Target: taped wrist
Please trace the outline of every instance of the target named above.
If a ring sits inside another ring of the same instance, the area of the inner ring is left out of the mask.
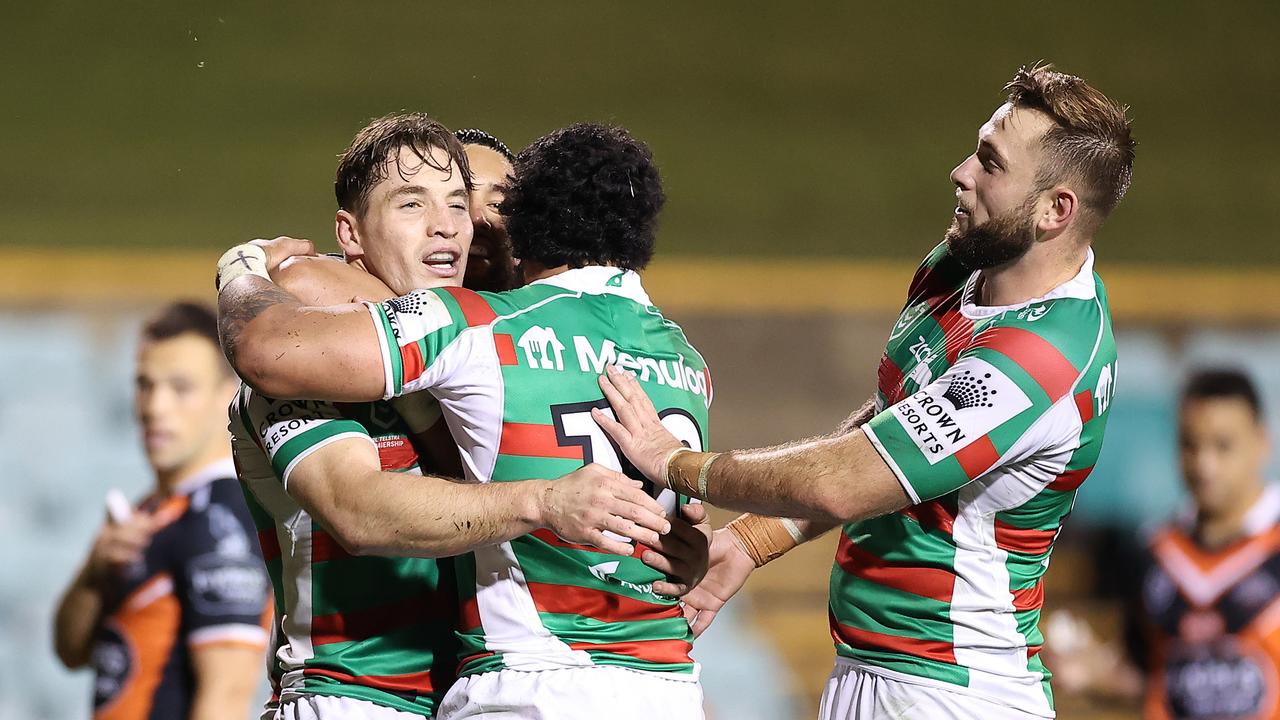
[[[722,454],[698,452],[683,448],[672,452],[667,461],[667,486],[679,494],[706,500],[708,493],[708,481],[711,465]]]
[[[257,245],[247,243],[235,246],[222,255],[217,264],[217,275],[215,285],[219,291],[234,279],[244,275],[254,275],[270,280],[269,274],[267,270],[266,253],[262,248]]]
[[[792,522],[790,528],[786,519],[766,517],[747,513],[740,516],[726,525],[727,529],[737,537],[758,568],[779,557],[798,545],[800,541],[798,530]]]

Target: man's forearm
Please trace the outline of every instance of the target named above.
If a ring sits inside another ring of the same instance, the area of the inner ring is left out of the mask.
[[[759,515],[749,513],[730,523],[730,527],[758,566],[786,553],[800,545],[820,537],[842,523],[832,520],[817,520],[801,518],[782,518]],[[842,422],[835,432],[836,436],[844,435],[857,429],[870,420],[876,414],[876,399],[874,395]]]
[[[87,566],[80,571],[62,596],[55,615],[54,630],[54,642],[56,654],[66,667],[73,669],[82,667],[90,660],[93,636],[102,610],[102,593],[91,583]]]
[[[687,481],[677,490],[692,494],[716,505],[770,516],[802,518],[839,524],[876,516],[909,505],[908,496],[869,441],[863,432],[854,432],[839,436],[819,438],[767,449],[734,451],[715,456],[704,453],[684,453],[672,459],[672,473],[681,475]],[[699,486],[705,484],[705,493]]]
[[[453,482],[437,477],[384,472],[377,472],[359,481],[360,492],[327,498],[323,505],[329,507],[327,520],[342,545],[355,554],[367,555],[427,557],[446,557],[501,543],[526,534],[542,526],[541,493],[550,492],[550,482],[543,480],[480,484]]]

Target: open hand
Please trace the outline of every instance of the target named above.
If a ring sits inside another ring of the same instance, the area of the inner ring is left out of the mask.
[[[129,518],[119,522],[108,519],[99,532],[91,548],[87,565],[90,578],[95,582],[99,583],[117,574],[124,568],[141,560],[150,544],[152,536],[158,528],[158,522],[152,515],[136,510]]]
[[[548,484],[539,499],[541,523],[567,541],[579,544],[589,544],[611,553],[630,556],[635,548],[627,542],[609,537],[605,531],[651,546],[660,543],[660,536],[672,529],[663,507],[643,489],[643,483],[593,463]]]
[[[723,605],[739,591],[755,568],[754,562],[731,531],[723,528],[713,533],[710,545],[710,567],[702,581],[682,597],[684,604],[684,613],[695,637],[700,636],[710,625]]]
[[[617,420],[600,408],[593,408],[591,412],[594,419],[617,444],[634,466],[650,480],[661,487],[669,487],[666,475],[666,462],[672,452],[684,446],[663,425],[653,404],[634,377],[610,364],[599,378],[600,388],[611,405]]]

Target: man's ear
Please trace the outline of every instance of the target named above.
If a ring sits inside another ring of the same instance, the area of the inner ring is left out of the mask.
[[[1037,234],[1043,236],[1051,236],[1059,234],[1075,221],[1081,209],[1078,197],[1073,189],[1060,185],[1055,187],[1047,194],[1050,202],[1045,206],[1037,220]]]
[[[362,241],[356,216],[346,210],[340,209],[335,216],[335,235],[337,243],[347,260],[360,259],[363,255]]]

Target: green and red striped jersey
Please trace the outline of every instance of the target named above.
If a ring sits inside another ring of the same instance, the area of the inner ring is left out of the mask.
[[[979,695],[1042,717],[1054,714],[1049,675],[1038,655],[1043,640],[1037,626],[1043,599],[1041,583],[1057,533],[1072,507],[1076,492],[1097,461],[1116,378],[1116,352],[1106,294],[1090,255],[1077,275],[1042,297],[1011,307],[980,306],[976,302],[979,274],[966,271],[942,244],[926,259],[912,282],[907,303],[891,333],[879,371],[879,412],[863,429],[914,503],[900,512],[844,526],[829,586],[831,628],[839,657],[881,673]]]
[[[650,302],[636,273],[600,265],[570,270],[510,292],[491,295],[454,288],[423,290],[380,304],[369,304],[383,349],[387,397],[428,389],[439,401],[471,482],[500,482],[559,477],[592,462],[624,470],[618,450],[589,415],[592,408],[610,409],[596,383],[608,362],[635,372],[673,433],[696,450],[705,447],[711,384],[705,363],[676,324],[664,318]],[[593,547],[571,544],[544,530],[459,558],[459,587],[462,594],[462,675],[507,668],[537,670],[604,664],[697,677],[689,655],[692,637],[676,601],[653,594],[652,584],[663,577],[636,558],[606,554]],[[664,489],[656,497],[672,512],[684,499]]]
[[[231,408],[231,428],[238,473],[245,487],[281,615],[276,663],[281,701],[303,693],[355,698],[429,718],[455,678],[457,642],[454,632],[459,609],[451,560],[351,556],[337,543],[320,520],[307,513],[288,492],[289,476],[301,459],[343,438],[360,438],[376,445],[383,471],[421,474],[418,457],[408,438],[408,427],[387,402],[349,404],[307,400],[275,400],[242,388]]]

